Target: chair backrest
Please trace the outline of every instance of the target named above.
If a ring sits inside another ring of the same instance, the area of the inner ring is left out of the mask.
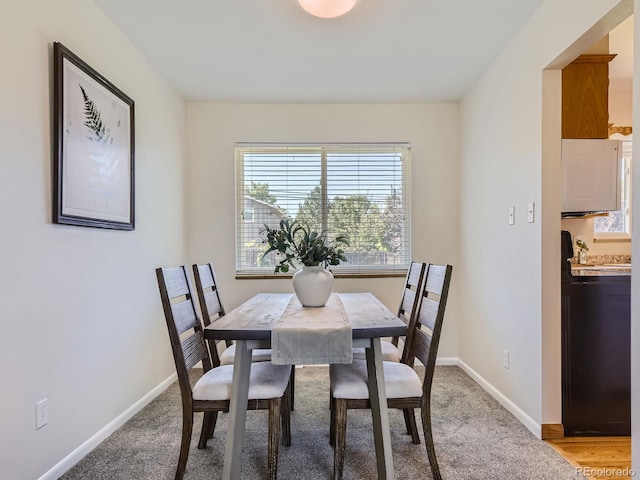
[[[205,372],[212,368],[211,361],[208,350],[204,342],[202,325],[197,315],[187,272],[186,266],[168,268],[157,268],[156,273],[165,317],[183,400],[191,401],[191,384],[189,380],[189,371],[201,361]]]
[[[402,296],[398,310],[397,316],[408,325],[410,324],[414,313],[417,309],[420,298],[420,290],[422,287],[426,265],[425,263],[412,261],[406,275]],[[392,343],[397,346],[399,337],[392,337]]]
[[[203,318],[204,325],[207,326],[219,318],[225,315],[225,311],[220,298],[219,291],[216,280],[215,272],[212,263],[200,265],[193,264],[193,272],[199,299],[200,306]]]
[[[423,383],[423,393],[429,396],[435,367],[437,353],[447,300],[452,271],[452,265],[440,265],[426,264],[425,279],[420,292],[420,300],[413,325],[410,325],[407,338],[408,354],[403,358],[403,362],[412,366],[416,357],[425,367],[425,375]]]
[[[194,278],[204,325],[207,326],[224,316],[226,312],[221,301],[214,268],[212,263],[198,265],[198,264],[192,265]],[[220,366],[220,361],[217,345],[220,341],[216,340],[210,340],[209,345],[212,361],[214,366]],[[232,341],[228,340],[225,343],[227,347],[231,345]]]

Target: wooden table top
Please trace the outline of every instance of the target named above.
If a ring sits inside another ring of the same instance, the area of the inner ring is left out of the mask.
[[[271,340],[271,330],[283,313],[289,304],[292,294],[269,293],[260,293],[224,316],[218,319],[204,329],[204,337],[210,339],[233,340]],[[339,295],[352,327],[353,339],[364,338],[403,336],[407,334],[407,325],[370,293],[340,293]],[[319,307],[303,307],[317,311]]]

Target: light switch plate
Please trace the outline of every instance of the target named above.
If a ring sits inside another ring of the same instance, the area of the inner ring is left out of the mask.
[[[46,398],[36,403],[36,429],[40,429],[48,423],[48,401]]]
[[[510,207],[509,210],[509,225],[514,225],[515,223],[515,207]]]
[[[529,203],[528,204],[528,222],[530,223],[534,223],[535,219],[535,203],[531,202]]]

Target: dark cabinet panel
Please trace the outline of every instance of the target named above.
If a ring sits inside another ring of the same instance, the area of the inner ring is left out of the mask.
[[[566,283],[562,285],[562,338],[563,424],[566,435],[630,435],[630,307],[631,303],[630,276],[596,278],[588,282]]]

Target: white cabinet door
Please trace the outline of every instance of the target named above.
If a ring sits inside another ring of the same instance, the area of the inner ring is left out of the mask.
[[[618,140],[582,139],[562,139],[563,202],[563,212],[615,211],[621,208],[621,180],[620,173],[621,147]]]

